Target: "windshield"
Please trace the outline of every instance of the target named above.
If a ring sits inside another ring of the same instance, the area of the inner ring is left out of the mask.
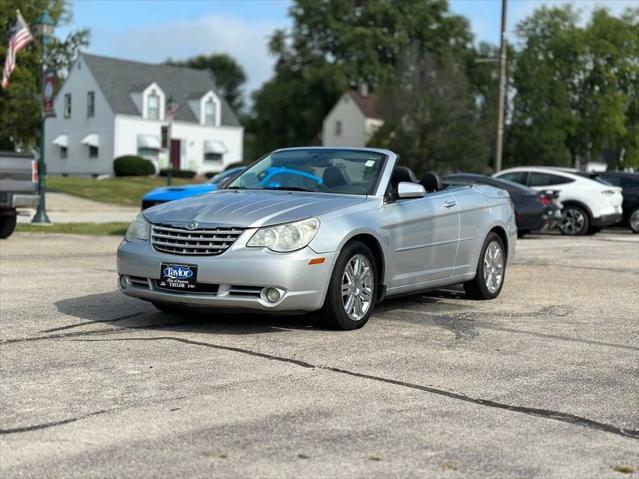
[[[222,172],[217,174],[211,178],[210,183],[213,184],[217,184],[226,180],[230,179],[241,172],[243,168],[239,167],[240,168],[233,168]]]
[[[274,152],[260,160],[228,185],[228,189],[268,189],[363,195],[372,194],[384,165],[385,155],[381,153],[359,150],[323,149],[295,149]]]

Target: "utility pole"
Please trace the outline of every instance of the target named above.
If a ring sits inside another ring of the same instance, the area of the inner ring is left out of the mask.
[[[506,31],[507,15],[507,0],[502,0],[501,33],[500,49],[499,68],[499,84],[498,101],[497,124],[496,152],[495,155],[495,172],[499,172],[502,168],[503,145],[504,127],[504,114],[506,95],[506,77],[507,55],[507,35]]]

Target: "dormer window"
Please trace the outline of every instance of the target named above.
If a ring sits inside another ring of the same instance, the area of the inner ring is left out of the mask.
[[[147,118],[153,120],[160,120],[160,97],[154,89],[148,96],[147,101]]]
[[[211,96],[204,104],[204,124],[209,125],[216,125],[216,104]]]
[[[198,118],[201,125],[212,126],[219,126],[221,118],[221,104],[220,100],[215,93],[211,90],[197,99],[198,100],[190,100],[189,104]]]

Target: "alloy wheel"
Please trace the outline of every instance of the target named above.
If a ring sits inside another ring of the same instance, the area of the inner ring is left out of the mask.
[[[577,209],[569,208],[564,211],[564,221],[561,226],[561,230],[564,234],[573,235],[579,234],[584,228],[586,220],[584,213]]]
[[[342,279],[342,302],[344,310],[350,319],[354,321],[361,321],[372,306],[374,287],[374,274],[372,266],[368,258],[361,254],[355,254],[348,262],[345,268]]]
[[[504,257],[501,245],[496,241],[492,241],[486,249],[484,257],[484,267],[483,269],[485,285],[489,292],[493,294],[498,291],[503,280],[504,272]]]

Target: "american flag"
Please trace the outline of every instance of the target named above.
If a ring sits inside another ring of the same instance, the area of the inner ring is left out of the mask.
[[[9,78],[15,68],[16,62],[16,54],[22,49],[34,38],[29,29],[27,24],[18,10],[17,13],[17,20],[14,28],[14,32],[10,39],[6,55],[5,63],[3,71],[2,84],[3,89],[7,88],[9,84]]]

